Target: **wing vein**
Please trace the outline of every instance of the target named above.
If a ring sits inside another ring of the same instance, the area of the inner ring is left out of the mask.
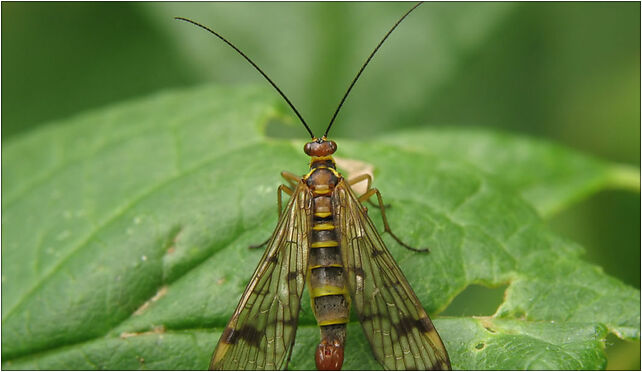
[[[300,308],[300,299],[305,281],[305,274],[300,268],[307,265],[308,244],[306,232],[311,226],[311,211],[306,206],[312,196],[304,182],[299,182],[289,201],[285,210],[246,289],[214,352],[210,368],[215,369],[281,369],[287,366],[295,335],[298,316]]]
[[[357,197],[344,180],[339,180],[332,197],[333,212],[341,234],[342,257],[345,264],[346,275],[356,311],[376,359],[387,369],[438,369],[450,367],[446,350],[421,304],[405,277],[387,248]]]

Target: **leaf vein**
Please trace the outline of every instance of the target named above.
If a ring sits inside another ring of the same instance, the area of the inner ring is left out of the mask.
[[[150,187],[119,207],[115,208],[115,213],[103,222],[98,224],[94,230],[88,234],[87,238],[80,242],[77,246],[70,250],[66,256],[46,274],[39,279],[13,306],[7,311],[3,321],[7,319],[29,298],[53,275],[77,252],[89,243],[98,233],[103,228],[107,226],[121,217],[129,210],[156,191],[176,180],[207,166],[211,163],[216,161],[220,158],[235,152],[242,151],[252,144],[245,144],[222,154],[218,154],[199,163],[193,167],[183,172],[167,178]]]

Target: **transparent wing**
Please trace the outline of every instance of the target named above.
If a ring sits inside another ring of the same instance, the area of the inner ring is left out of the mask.
[[[343,179],[337,186],[332,196],[333,211],[336,225],[340,229],[342,257],[354,306],[357,311],[362,326],[376,359],[386,370],[421,370],[450,369],[450,361],[446,350],[430,319],[398,266],[386,247],[372,222],[355,194]]]
[[[222,335],[213,354],[209,369],[242,370],[267,370],[282,369],[286,367],[295,337],[301,296],[306,278],[308,259],[308,232],[311,224],[312,200],[311,195],[306,185],[300,182],[294,192],[267,245],[266,250],[245,291],[232,317]]]

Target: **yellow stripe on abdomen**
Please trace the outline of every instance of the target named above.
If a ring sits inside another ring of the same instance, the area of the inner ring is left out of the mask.
[[[330,223],[322,223],[315,225],[311,228],[316,231],[334,230],[335,228],[336,227],[332,224]]]
[[[314,287],[310,288],[310,296],[315,299],[319,297],[333,295],[348,295],[347,287],[339,287],[326,285],[324,286]]]
[[[332,240],[327,240],[329,241],[323,241],[313,242],[310,246],[310,248],[317,248],[334,247],[338,247],[339,245],[340,244],[336,241]]]
[[[342,324],[346,324],[349,322],[349,318],[336,318],[338,319],[319,321],[318,324],[320,326],[324,326]]]

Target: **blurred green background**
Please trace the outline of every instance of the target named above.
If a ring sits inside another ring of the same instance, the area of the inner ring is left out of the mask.
[[[362,138],[419,125],[480,126],[547,139],[610,161],[640,166],[640,3],[427,3],[418,8],[391,37],[355,87],[333,130],[333,137]],[[215,82],[227,84],[247,83],[266,84],[258,73],[223,43],[194,26],[172,20],[173,15],[192,18],[222,33],[254,59],[283,89],[318,134],[324,128],[345,89],[369,52],[411,3],[2,3],[2,141],[8,141],[48,122],[91,109],[164,90]],[[606,272],[640,289],[640,194],[626,191],[603,191],[548,219],[553,230],[587,247],[587,259],[602,266]],[[472,309],[473,314],[490,315],[502,294],[477,289],[456,300],[447,314]],[[640,343],[625,343],[609,338],[610,369],[640,369]],[[307,138],[303,129],[291,129],[291,137]],[[465,304],[480,296],[489,306]]]

